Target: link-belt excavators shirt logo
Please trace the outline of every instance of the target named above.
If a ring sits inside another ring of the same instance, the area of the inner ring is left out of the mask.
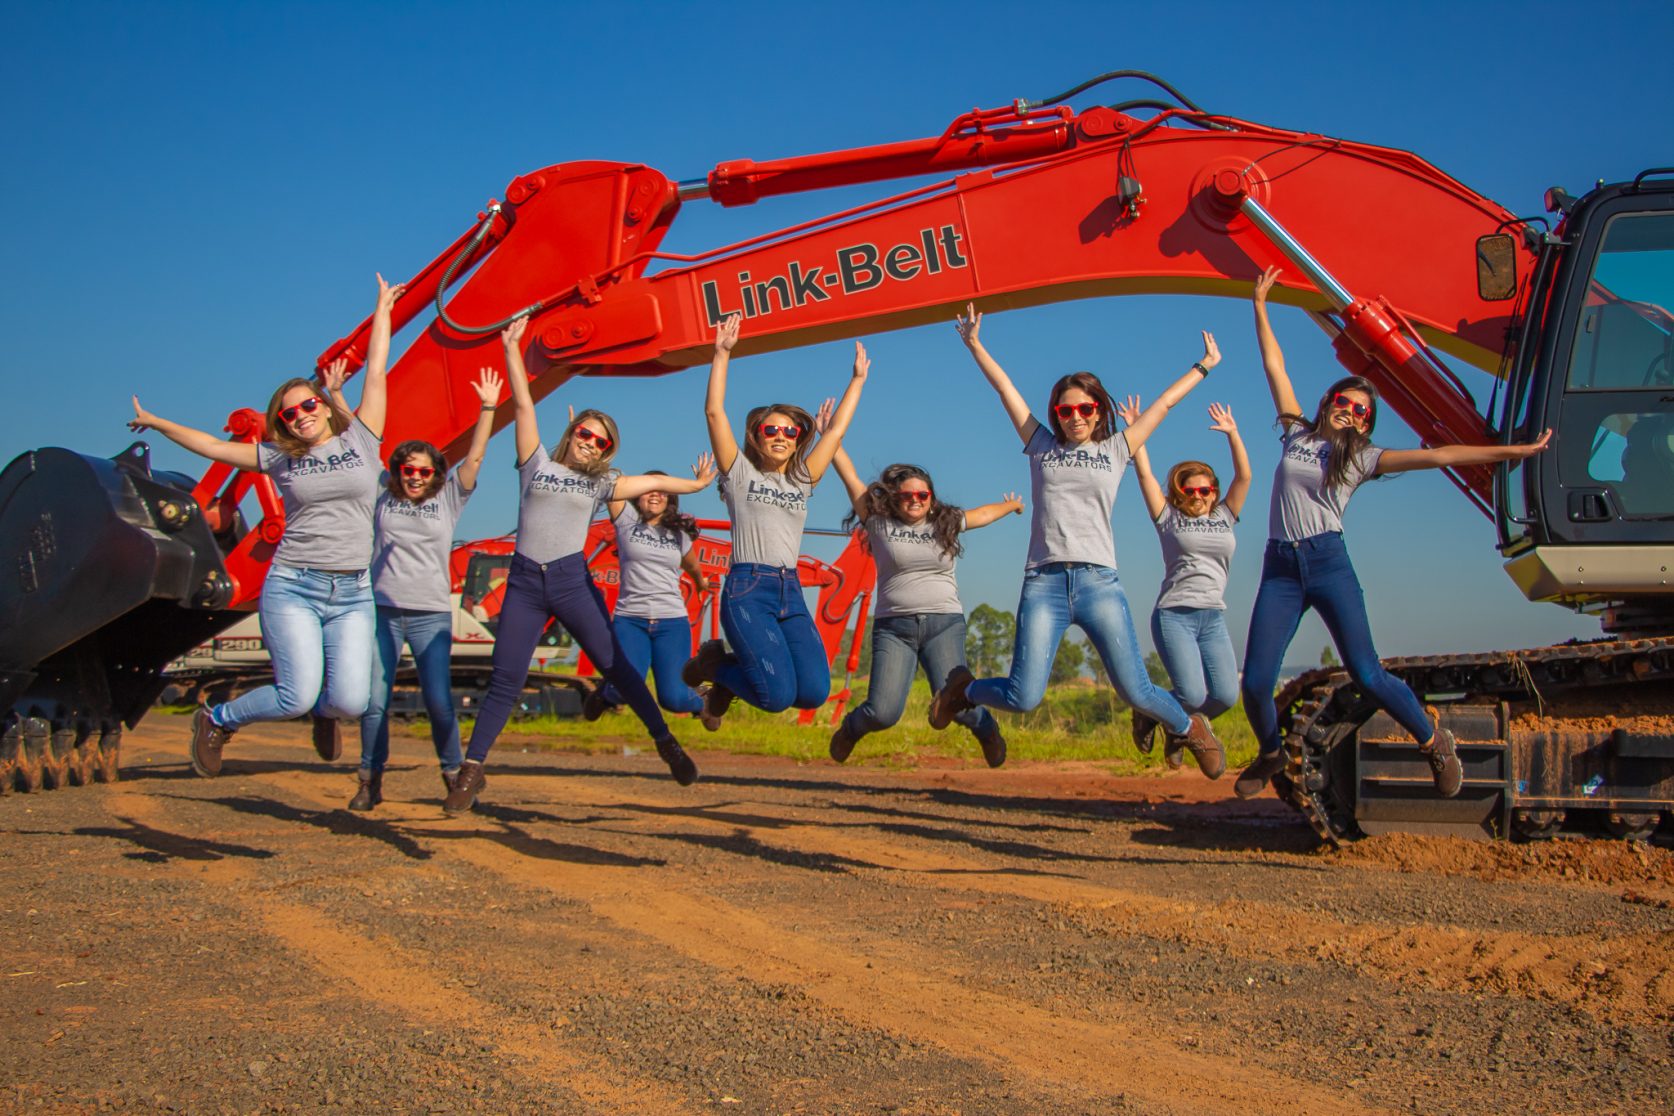
[[[732,518],[733,561],[792,568],[797,565],[801,536],[807,513],[807,499],[812,487],[780,473],[766,474],[752,465],[744,452],[739,450],[732,465],[721,478],[720,491]]]
[[[735,281],[705,280],[700,285],[708,326],[714,327],[731,314],[740,313],[748,320],[874,289],[888,282],[904,282],[969,266],[962,235],[953,224],[923,228],[911,239],[889,246],[863,242],[839,248],[833,258],[812,264],[792,260],[782,274],[759,277],[746,270],[737,272]]]
[[[1358,454],[1342,484],[1334,488],[1327,487],[1326,480],[1332,447],[1330,442],[1302,428],[1295,428],[1282,435],[1282,456],[1275,474],[1270,511],[1270,538],[1292,542],[1322,534],[1342,531],[1342,516],[1351,495],[1360,484],[1374,474],[1383,450],[1369,445]]]
[[[1028,567],[1064,562],[1081,563],[1116,568],[1111,518],[1118,485],[1131,457],[1124,432],[1117,432],[1103,442],[1059,443],[1047,423],[1040,423],[1023,450],[1030,460],[1032,499],[1031,534]]]
[[[451,580],[449,569],[453,532],[465,504],[473,490],[464,489],[458,473],[454,471],[431,498],[417,504],[388,492],[386,473],[375,511],[375,544],[371,572],[374,600],[383,606],[421,611],[448,612],[451,608]]]
[[[675,528],[645,525],[632,501],[627,501],[615,521],[620,582],[620,589],[616,605],[616,615],[652,619],[687,618],[680,586],[681,559],[691,547],[690,535]]]
[[[1234,529],[1238,520],[1223,501],[1201,516],[1188,516],[1172,505],[1167,505],[1156,521],[1165,567],[1165,577],[1156,607],[1223,609],[1231,561],[1236,545]]]
[[[584,474],[553,461],[544,447],[538,447],[518,468],[523,483],[519,511],[516,552],[537,563],[548,563],[582,550],[590,524],[599,507],[614,489],[619,472],[610,470],[598,476]]]
[[[865,524],[872,553],[877,569],[877,603],[875,615],[882,617],[963,612],[954,575],[955,560],[940,544],[929,521],[911,526],[889,517],[873,516]]]
[[[343,432],[297,456],[291,456],[274,443],[264,442],[258,445],[258,469],[271,477],[283,500],[286,516],[285,531],[273,559],[281,565],[304,568],[358,570],[367,568],[372,558],[372,515],[379,488],[379,438],[356,417]]]

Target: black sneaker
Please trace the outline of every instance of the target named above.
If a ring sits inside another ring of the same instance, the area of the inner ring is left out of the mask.
[[[612,709],[613,705],[605,696],[604,687],[599,685],[588,691],[584,697],[582,712],[585,720],[589,722],[597,721],[605,713]]]
[[[1159,722],[1138,708],[1134,706],[1131,711],[1132,735],[1133,741],[1138,751],[1143,754],[1149,754],[1153,751],[1155,735]]]
[[[831,759],[839,764],[844,763],[851,754],[857,742],[857,738],[849,730],[848,718],[844,717],[829,739],[828,751]]]
[[[704,694],[704,706],[700,718],[707,731],[716,731],[735,698],[734,693],[726,687],[714,682]]]
[[[1284,772],[1288,765],[1288,757],[1282,748],[1271,752],[1261,753],[1236,779],[1234,789],[1237,796],[1243,799],[1255,798],[1266,788],[1274,777]]]
[[[675,739],[670,735],[658,739],[654,742],[658,754],[668,766],[672,775],[677,783],[682,786],[690,786],[698,780],[699,772],[694,762],[684,751]]]
[[[221,772],[223,748],[234,733],[215,724],[206,705],[199,705],[193,715],[190,755],[193,769],[200,777],[213,778]]]
[[[342,743],[340,725],[336,719],[314,716],[312,720],[312,740],[318,754],[326,762],[336,762],[342,755]]]
[[[1451,731],[1437,726],[1431,741],[1420,748],[1431,770],[1434,785],[1438,793],[1445,798],[1455,797],[1461,790],[1463,778],[1462,764],[1457,756],[1455,739]]]
[[[984,730],[972,730],[981,747],[988,768],[997,768],[1003,765],[1007,757],[1007,744],[998,724],[991,719]]]

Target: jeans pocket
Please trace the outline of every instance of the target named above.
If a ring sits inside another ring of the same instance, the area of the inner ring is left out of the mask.
[[[742,597],[751,593],[758,587],[761,581],[760,575],[752,571],[737,574],[729,573],[726,577],[723,589],[733,597]]]

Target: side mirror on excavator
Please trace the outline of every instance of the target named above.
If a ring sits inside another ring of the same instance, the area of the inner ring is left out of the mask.
[[[1512,299],[1515,295],[1517,286],[1516,271],[1516,240],[1509,232],[1480,236],[1476,242],[1477,283],[1479,295],[1484,301],[1502,301]]]

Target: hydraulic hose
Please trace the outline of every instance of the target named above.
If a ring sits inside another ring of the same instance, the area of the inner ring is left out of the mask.
[[[495,220],[502,212],[501,204],[492,204],[472,239],[448,265],[436,290],[435,305],[438,317],[450,330],[467,335],[481,335],[498,332],[520,317],[530,316],[544,309],[544,302],[537,301],[499,321],[486,326],[466,326],[452,319],[444,306],[444,297],[463,263],[475,254],[485,240]]]
[[[1117,70],[1089,79],[1058,95],[1039,101],[1021,100],[1017,103],[1022,110],[1029,110],[1058,104],[1095,86],[1109,81],[1126,78],[1135,78],[1149,82],[1163,90],[1175,99],[1177,103],[1195,112],[1204,113],[1203,109],[1180,92],[1170,83],[1156,75],[1141,70]]]

